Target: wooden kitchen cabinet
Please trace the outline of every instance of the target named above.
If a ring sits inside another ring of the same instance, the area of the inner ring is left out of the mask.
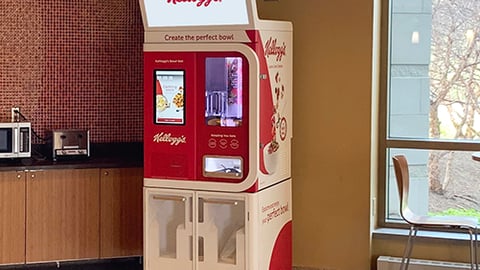
[[[31,171],[26,172],[26,263],[35,262],[95,258],[99,257],[99,174],[99,169],[65,169],[55,170]]]
[[[105,169],[94,168],[90,169],[59,169],[16,171],[0,171],[0,265],[24,263],[133,256],[142,256],[143,249],[143,168],[117,168]]]
[[[23,263],[25,262],[25,181],[25,176],[24,172],[7,171],[9,172],[0,172],[0,264]]]
[[[143,168],[112,168],[108,169],[101,169],[100,178],[100,258],[143,255],[142,249],[143,243],[142,239],[143,235],[143,191]]]

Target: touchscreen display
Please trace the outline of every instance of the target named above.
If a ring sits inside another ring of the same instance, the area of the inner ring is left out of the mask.
[[[185,72],[182,70],[156,70],[155,73],[154,105],[155,121],[156,124],[172,124],[181,125],[185,123],[184,101],[185,93],[184,85],[185,83]]]

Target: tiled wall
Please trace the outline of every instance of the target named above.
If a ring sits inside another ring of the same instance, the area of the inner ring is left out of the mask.
[[[87,0],[2,0],[0,6],[0,120],[9,122],[12,106],[20,107],[22,114],[31,121],[35,131],[42,137],[47,136],[47,131],[53,129],[75,128],[90,129],[92,142],[129,142],[142,140],[143,60],[142,52],[143,40],[143,30],[138,0],[119,0],[109,1]],[[37,138],[34,142],[41,142]]]

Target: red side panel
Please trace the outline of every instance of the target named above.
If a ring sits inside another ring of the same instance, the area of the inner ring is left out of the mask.
[[[290,220],[282,229],[279,234],[275,243],[272,253],[270,263],[269,270],[292,270],[292,223]]]

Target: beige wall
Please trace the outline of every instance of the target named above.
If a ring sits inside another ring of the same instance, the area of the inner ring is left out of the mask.
[[[370,220],[370,196],[376,192],[374,187],[371,192],[371,179],[375,178],[375,163],[371,174],[371,149],[372,61],[374,0],[289,0],[269,1],[257,0],[260,18],[288,20],[294,24],[294,125],[293,170],[294,265],[333,270],[376,269],[375,259],[380,255],[401,256],[406,242],[405,237],[379,236],[370,241],[370,228],[376,226]],[[468,262],[468,245],[457,241],[418,239],[412,255],[416,258]]]
[[[370,134],[372,18],[373,8],[372,0],[358,0],[354,1],[290,0],[269,1],[257,0],[260,18],[282,19],[294,22],[294,121],[293,170],[294,265],[338,270],[369,269],[370,261]]]
[[[438,239],[425,239],[420,238],[415,241],[415,245],[411,257],[423,259],[444,261],[463,262],[467,263],[470,259],[468,246],[466,243],[469,241],[461,242],[452,240]],[[406,243],[406,239],[398,237],[382,237],[380,236],[373,239],[372,258],[376,258],[379,256],[392,256],[401,257]]]

